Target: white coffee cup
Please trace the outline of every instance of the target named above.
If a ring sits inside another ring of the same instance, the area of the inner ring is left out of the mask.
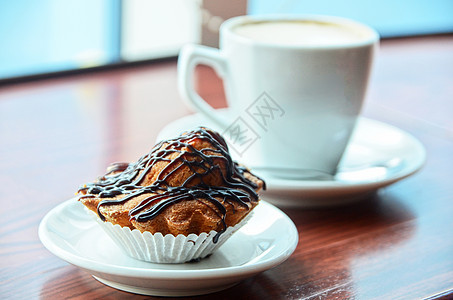
[[[251,167],[270,171],[272,175],[288,178],[328,178],[334,175],[352,133],[365,97],[374,55],[379,39],[377,32],[368,26],[351,20],[337,17],[307,15],[303,16],[243,16],[230,19],[223,23],[220,29],[220,50],[198,45],[186,45],[181,51],[178,64],[178,78],[180,94],[188,104],[218,126],[242,162]],[[214,109],[195,92],[193,79],[194,69],[199,63],[213,67],[223,80],[228,104],[227,114]]]

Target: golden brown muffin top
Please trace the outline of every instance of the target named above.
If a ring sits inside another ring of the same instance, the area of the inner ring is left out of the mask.
[[[88,184],[79,189],[80,199],[97,198],[97,213],[101,219],[106,220],[99,208],[107,206],[134,203],[129,212],[130,220],[136,222],[146,222],[153,219],[167,208],[183,201],[201,200],[209,204],[219,214],[226,230],[225,218],[227,213],[224,203],[233,203],[244,207],[248,210],[254,207],[258,201],[257,191],[264,186],[264,182],[252,174],[246,169],[232,160],[225,141],[217,132],[204,128],[200,128],[194,131],[186,132],[176,138],[160,142],[147,154],[134,163],[115,163],[108,168],[106,174],[93,183]]]

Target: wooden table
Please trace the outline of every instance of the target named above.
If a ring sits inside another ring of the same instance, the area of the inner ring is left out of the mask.
[[[428,297],[453,297],[453,35],[389,40],[383,41],[364,111],[365,116],[394,125],[412,134],[425,145],[428,155],[427,163],[420,172],[379,192],[375,198],[353,206],[321,210],[283,209],[296,224],[300,234],[299,244],[294,254],[283,264],[222,292],[200,297],[200,299],[241,299],[414,299]],[[181,101],[176,89],[176,62],[170,61],[150,65],[0,87],[0,197],[1,201],[0,230],[0,297],[18,299],[107,298],[111,299],[144,298],[105,286],[86,273],[51,254],[39,241],[37,231],[39,222],[50,209],[73,196],[79,184],[89,181],[101,174],[110,162],[135,160],[151,148],[160,129],[169,122],[190,113]],[[200,82],[200,91],[218,107],[225,105],[218,79]],[[210,72],[202,69],[199,74]]]

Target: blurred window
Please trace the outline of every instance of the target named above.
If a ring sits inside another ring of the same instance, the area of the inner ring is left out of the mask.
[[[200,43],[202,18],[211,12],[199,8],[206,2],[206,7],[221,6],[212,20],[221,20],[228,17],[226,12],[231,9],[231,5],[243,6],[245,0],[226,1],[216,0],[42,0],[18,0],[14,1],[0,0],[0,80],[10,78],[101,66],[106,65],[176,56],[181,46],[188,42]],[[424,0],[408,1],[372,0],[368,1],[350,0],[339,1],[327,0],[308,1],[292,0],[248,0],[248,14],[267,14],[271,13],[294,14],[312,13],[334,15],[352,18],[375,27],[384,38],[388,37],[453,32],[453,0]],[[217,16],[218,12],[225,12],[225,16]]]
[[[112,0],[73,0],[69,1],[53,0],[20,0],[14,1],[0,0],[0,79],[81,68],[101,65],[114,62],[117,58],[118,36],[116,32],[119,24],[116,16],[119,2]]]
[[[87,68],[134,61],[176,56],[182,45],[188,42],[198,42],[200,38],[200,1],[196,0],[72,0],[18,0],[14,1],[0,0],[0,80],[10,78]]]

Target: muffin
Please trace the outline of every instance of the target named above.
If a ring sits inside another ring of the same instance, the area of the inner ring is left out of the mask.
[[[130,255],[139,259],[152,262],[179,263],[203,258],[215,251],[229,236],[243,225],[253,209],[259,202],[258,191],[264,187],[264,182],[244,167],[239,165],[231,159],[227,145],[219,134],[206,128],[199,128],[194,131],[186,132],[178,137],[160,142],[147,154],[141,157],[136,163],[115,163],[109,166],[105,175],[99,178],[95,182],[86,184],[78,190],[79,201],[97,215],[97,220],[111,237]]]

